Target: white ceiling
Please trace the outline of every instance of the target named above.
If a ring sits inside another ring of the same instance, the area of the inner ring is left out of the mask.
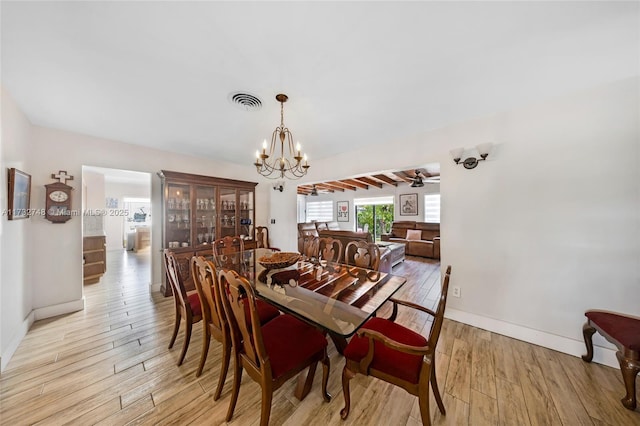
[[[261,141],[279,124],[279,105],[273,97],[281,91],[290,96],[285,108],[285,122],[312,160],[371,144],[384,143],[433,128],[639,74],[639,2],[403,2],[278,2],[1,2],[1,81],[33,123],[131,143],[250,164]],[[256,112],[242,111],[228,102],[230,92],[247,91],[263,99],[263,108]]]

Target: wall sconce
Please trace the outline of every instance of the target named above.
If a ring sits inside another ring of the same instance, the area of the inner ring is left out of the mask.
[[[477,166],[479,161],[486,160],[487,156],[488,156],[492,146],[492,143],[484,143],[476,146],[476,148],[481,158],[468,157],[461,163],[461,157],[465,150],[464,148],[460,148],[454,149],[450,151],[454,161],[457,164],[462,164],[466,169],[472,169]]]

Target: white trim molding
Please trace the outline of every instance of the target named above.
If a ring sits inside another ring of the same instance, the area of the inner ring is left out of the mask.
[[[1,354],[0,361],[0,372],[4,371],[7,365],[17,349],[19,345],[23,339],[26,335],[31,326],[35,320],[35,315],[33,310],[22,323],[10,342],[6,350]]]
[[[80,299],[55,305],[48,306],[40,308],[34,309],[35,320],[39,320],[56,316],[74,312],[84,310],[85,302],[84,296]]]
[[[445,309],[445,317],[449,319],[520,340],[578,357],[586,353],[586,348],[584,342],[561,336],[490,318],[450,308]],[[596,345],[594,341],[594,354],[593,361],[608,366],[619,369],[619,364],[616,357],[616,350]]]

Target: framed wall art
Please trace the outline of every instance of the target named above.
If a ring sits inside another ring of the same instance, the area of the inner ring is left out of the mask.
[[[414,216],[418,215],[418,193],[412,194],[403,194],[399,195],[400,209],[400,216]]]
[[[337,221],[342,222],[349,222],[349,202],[347,201],[338,201],[337,204]]]
[[[10,168],[8,172],[8,220],[24,219],[29,217],[30,205],[31,175],[14,168]]]

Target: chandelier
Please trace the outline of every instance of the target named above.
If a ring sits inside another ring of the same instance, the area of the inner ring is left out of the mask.
[[[254,164],[258,173],[268,178],[275,179],[285,178],[292,179],[297,179],[305,175],[309,167],[306,155],[302,156],[300,143],[297,143],[294,152],[293,138],[289,129],[284,126],[283,111],[283,106],[288,98],[285,94],[278,94],[275,99],[281,103],[281,123],[273,132],[268,153],[267,152],[267,142],[265,138],[262,148],[262,152],[256,150],[256,161]],[[285,144],[287,150],[285,156]]]

